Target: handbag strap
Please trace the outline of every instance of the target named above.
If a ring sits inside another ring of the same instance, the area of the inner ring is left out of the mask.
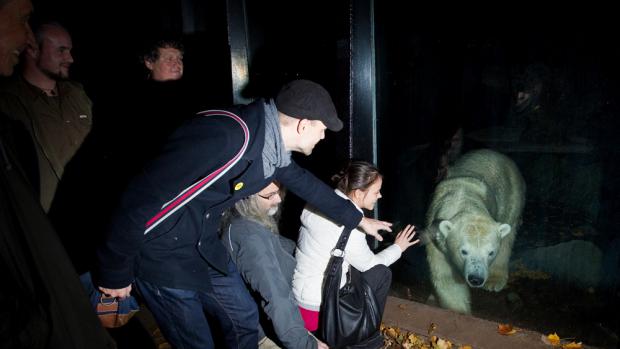
[[[331,253],[331,257],[328,263],[328,266],[326,270],[326,276],[334,276],[340,271],[340,267],[343,261],[345,253],[345,249],[352,230],[353,229],[345,227],[342,232],[336,246],[332,249]]]

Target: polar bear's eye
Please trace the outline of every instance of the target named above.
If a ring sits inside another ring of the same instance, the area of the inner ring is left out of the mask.
[[[461,252],[462,255],[464,256],[468,255],[468,251],[467,251],[464,249],[462,249]]]
[[[492,257],[493,256],[495,252],[494,251],[490,251],[489,253],[489,257]]]

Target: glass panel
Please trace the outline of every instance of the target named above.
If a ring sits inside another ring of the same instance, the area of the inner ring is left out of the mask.
[[[385,174],[379,217],[395,222],[398,227],[414,222],[430,241],[424,246],[409,249],[395,267],[393,291],[397,296],[452,309],[546,333],[557,332],[592,345],[608,347],[617,342],[620,239],[617,226],[620,204],[618,113],[617,49],[610,32],[571,26],[554,31],[520,25],[519,32],[499,28],[477,31],[455,23],[448,28],[416,26],[410,12],[386,3],[376,2],[379,144],[379,166]],[[522,176],[527,189],[521,192],[518,182]],[[484,147],[491,152],[474,152]]]
[[[345,128],[339,132],[326,131],[326,137],[313,149],[312,156],[308,157],[298,153],[292,153],[295,160],[302,166],[329,184],[330,177],[337,172],[349,155],[348,134],[349,130],[348,111],[348,74],[349,54],[348,50],[349,16],[349,7],[347,2],[316,1],[306,3],[279,0],[267,2],[246,1],[248,36],[250,51],[249,73],[250,81],[244,92],[245,96],[255,98],[274,96],[283,83],[296,79],[309,79],[323,85],[330,93]],[[283,234],[296,239],[299,223],[299,215],[305,203],[294,195],[288,195],[284,205],[281,225]]]

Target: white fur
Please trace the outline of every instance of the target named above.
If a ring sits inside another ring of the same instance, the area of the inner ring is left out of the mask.
[[[441,306],[463,313],[471,313],[470,287],[481,287],[490,291],[501,291],[508,281],[508,264],[525,200],[525,183],[514,162],[504,155],[490,150],[476,150],[463,155],[448,171],[446,178],[439,183],[433,195],[426,219],[427,232],[430,240],[426,246],[428,263],[430,267],[432,283]]]

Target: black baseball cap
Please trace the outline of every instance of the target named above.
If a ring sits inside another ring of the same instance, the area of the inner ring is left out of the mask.
[[[293,80],[282,87],[275,99],[276,108],[281,112],[289,116],[301,119],[317,120],[322,121],[329,130],[334,131],[340,131],[343,127],[342,121],[338,118],[335,106],[327,90],[320,85],[310,80]]]

